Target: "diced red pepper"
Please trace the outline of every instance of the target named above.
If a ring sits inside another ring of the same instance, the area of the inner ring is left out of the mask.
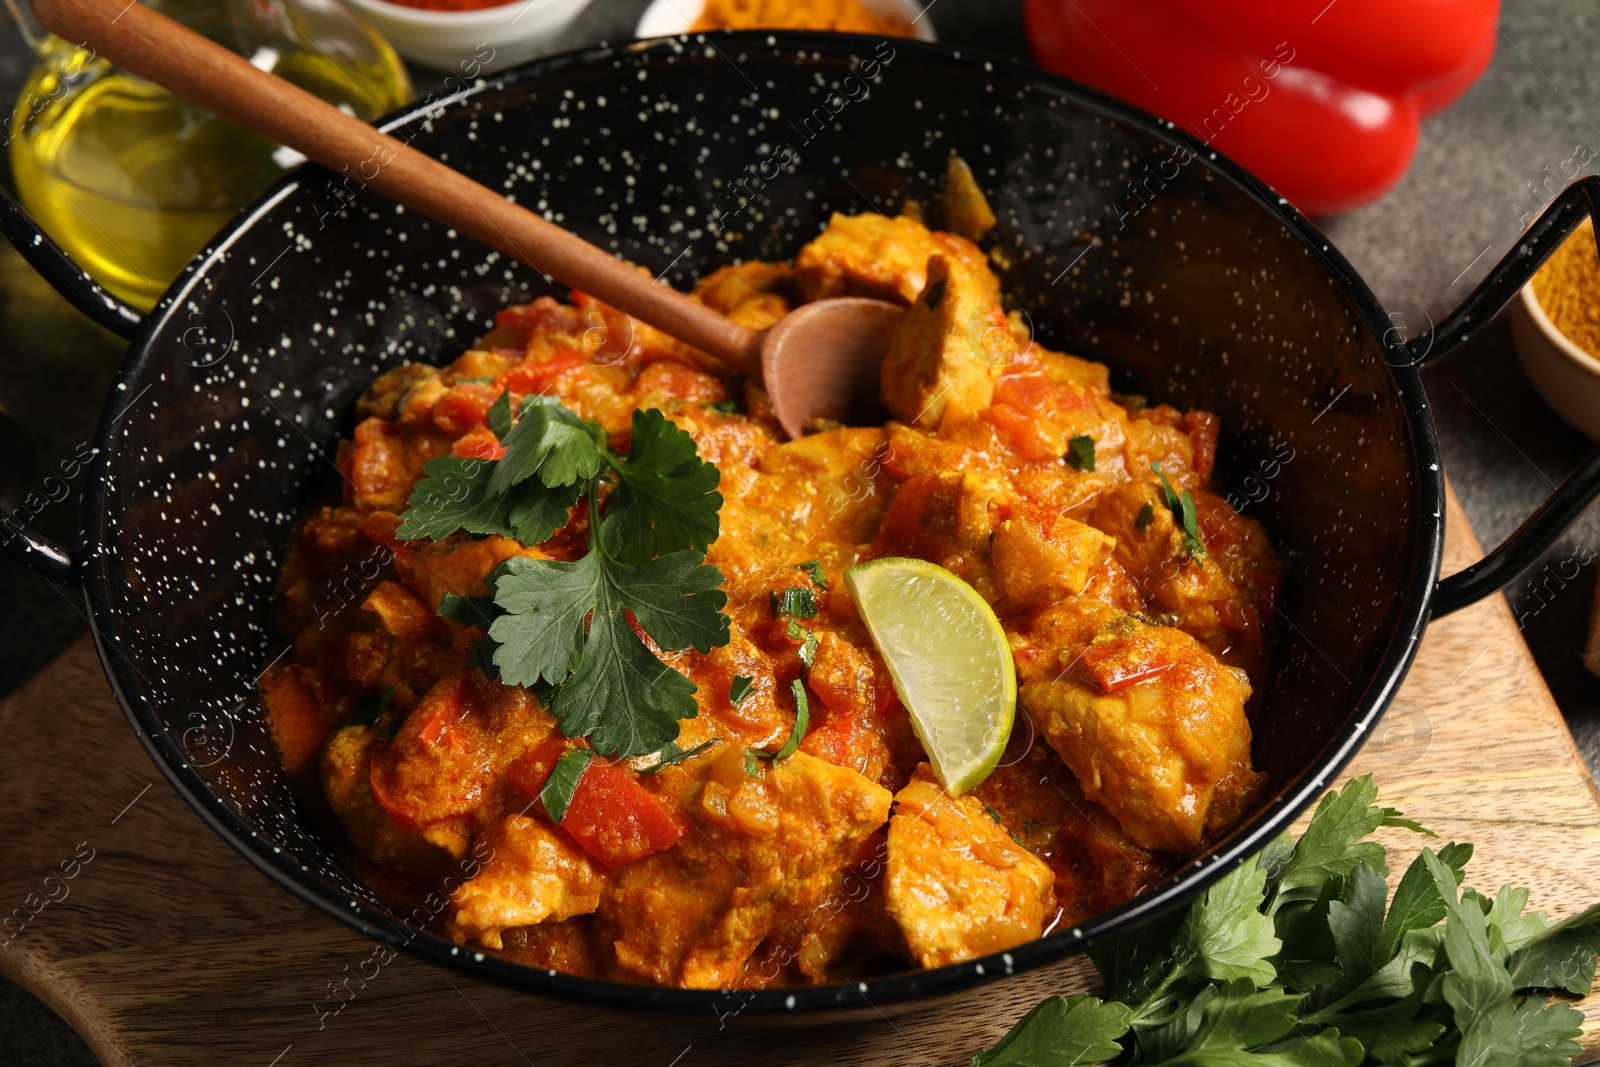
[[[599,863],[608,868],[620,867],[672,846],[688,830],[687,819],[679,812],[664,805],[623,768],[598,757],[591,760],[582,773],[560,826]],[[507,773],[512,784],[531,799],[537,797],[556,762],[568,746],[559,740],[542,744],[513,763]]]
[[[669,847],[687,832],[687,820],[681,813],[664,805],[641,786],[629,772],[602,759],[592,759],[581,778],[561,826],[606,867],[622,866]]]
[[[649,365],[639,374],[634,387],[634,394],[642,396],[656,391],[665,396],[695,402],[713,402],[726,400],[729,394],[722,382],[710,375],[673,360],[663,359]]]
[[[528,304],[510,307],[498,311],[495,317],[496,325],[510,329],[525,346],[534,334],[581,334],[584,327],[581,312],[573,306],[562,304],[548,297],[542,297]]]
[[[543,359],[524,361],[501,376],[497,383],[517,394],[542,393],[556,378],[587,363],[588,355],[580,349],[563,347],[556,349]]]
[[[448,757],[470,751],[470,743],[459,725],[467,711],[467,676],[458,675],[438,681],[414,708],[394,738],[373,743],[369,780],[374,799],[396,823],[412,830],[462,813],[476,803],[477,786],[458,772],[460,761]]]
[[[1105,693],[1112,693],[1165,672],[1174,665],[1172,661],[1142,655],[1140,647],[1121,641],[1112,641],[1088,645],[1077,659],[1076,670],[1090,679]]]
[[[813,723],[800,743],[799,750],[840,767],[862,771],[867,767],[871,752],[876,743],[876,736],[859,715],[825,709],[830,712],[820,724]]]
[[[432,410],[432,418],[435,425],[447,433],[459,436],[475,428],[485,425],[487,412],[504,391],[488,383],[478,382],[466,382],[454,386],[436,401]]]
[[[1025,414],[1043,416],[1056,407],[1058,388],[1045,374],[1035,371],[1003,375],[997,382],[993,399],[996,404],[1006,404]]]
[[[1010,447],[1023,458],[1035,462],[1041,462],[1059,458],[1048,427],[1039,416],[1031,415],[1006,403],[997,403],[982,412],[983,417],[1001,431]]]

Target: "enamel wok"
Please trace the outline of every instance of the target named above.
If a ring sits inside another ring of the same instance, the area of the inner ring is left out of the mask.
[[[1110,363],[1116,389],[1220,415],[1219,481],[1292,557],[1272,683],[1254,719],[1256,766],[1271,775],[1263,800],[1222,842],[1143,897],[1001,955],[862,983],[741,993],[747,1012],[840,1012],[927,999],[1052,962],[1181,903],[1263,846],[1331,785],[1399,688],[1428,619],[1486,596],[1519,574],[1600,491],[1600,454],[1590,458],[1508,542],[1471,570],[1439,582],[1445,481],[1418,368],[1449,353],[1495,313],[1593,206],[1600,178],[1567,189],[1461,308],[1428,334],[1405,340],[1363,282],[1314,225],[1247,173],[1168,124],[1079,85],[1020,66],[927,44],[835,35],[749,33],[602,47],[537,61],[390,117],[385,129],[680,286],[735,258],[790,258],[834,212],[895,211],[907,200],[935,206],[948,153],[968,159],[1000,217],[992,237],[1009,306],[1023,308],[1042,343]],[[131,342],[98,429],[77,546],[57,547],[5,518],[6,547],[48,575],[82,587],[103,665],[129,720],[168,779],[215,831],[282,887],[365,935],[475,977],[586,1003],[704,1011],[725,994],[627,985],[565,976],[461,948],[394,913],[354,875],[280,774],[256,695],[255,680],[287,650],[273,623],[273,593],[291,526],[330,477],[335,444],[353,430],[353,402],[375,375],[404,361],[449,361],[489,326],[496,308],[563,290],[545,278],[369,193],[353,178],[306,166],[269,190],[200,252],[151,314],[142,318],[91,284],[9,199],[0,205],[0,229],[81,309]]]

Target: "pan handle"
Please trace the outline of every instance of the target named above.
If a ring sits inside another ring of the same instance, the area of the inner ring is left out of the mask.
[[[1600,220],[1600,175],[1584,177],[1568,185],[1535,220],[1518,241],[1517,246],[1501,258],[1487,276],[1471,291],[1466,300],[1431,330],[1408,341],[1398,341],[1398,331],[1392,331],[1390,360],[1393,364],[1411,366],[1421,370],[1454,354],[1485,324],[1509,304],[1564,241],[1588,216]],[[1600,229],[1595,236],[1600,246]]]
[[[62,249],[52,240],[4,187],[0,185],[0,233],[46,281],[78,310],[97,324],[125,339],[132,339],[142,323],[143,314],[106,291],[70,259]]]
[[[4,187],[0,185],[0,233],[32,267],[78,310],[97,324],[123,338],[131,340],[142,324],[142,314],[103,289],[66,255]],[[47,578],[68,584],[78,583],[75,554],[31,529],[13,513],[0,510],[0,549]]]
[[[1516,247],[1501,259],[1461,305],[1432,330],[1407,342],[1395,342],[1391,349],[1391,362],[1423,368],[1445,359],[1463,347],[1473,334],[1506,306],[1586,217],[1600,218],[1600,176],[1589,176],[1569,184],[1523,234]],[[1438,582],[1433,599],[1432,617],[1447,615],[1504,588],[1530,568],[1600,495],[1600,451],[1597,447],[1518,529],[1482,560]]]
[[[1600,495],[1600,448],[1597,448],[1504,542],[1478,562],[1437,582],[1432,602],[1431,616],[1438,618],[1470,605],[1504,588],[1533,566],[1543,554],[1584,512]]]

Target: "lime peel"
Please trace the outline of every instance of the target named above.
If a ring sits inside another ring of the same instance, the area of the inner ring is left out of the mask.
[[[923,560],[901,557],[886,557],[850,567],[843,580],[888,670],[897,693],[928,758],[934,776],[952,797],[975,788],[996,768],[1008,742],[1014,720],[1017,688],[1010,643],[988,603],[967,583],[943,567]]]

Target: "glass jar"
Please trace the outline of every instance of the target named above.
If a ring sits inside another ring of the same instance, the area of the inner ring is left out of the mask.
[[[141,309],[149,309],[194,254],[244,205],[304,158],[51,34],[37,43],[37,60],[5,130],[18,198],[48,234],[109,291]],[[247,58],[254,64],[368,121],[406,103],[412,91],[404,66],[382,35],[335,0],[150,0],[150,6]]]

